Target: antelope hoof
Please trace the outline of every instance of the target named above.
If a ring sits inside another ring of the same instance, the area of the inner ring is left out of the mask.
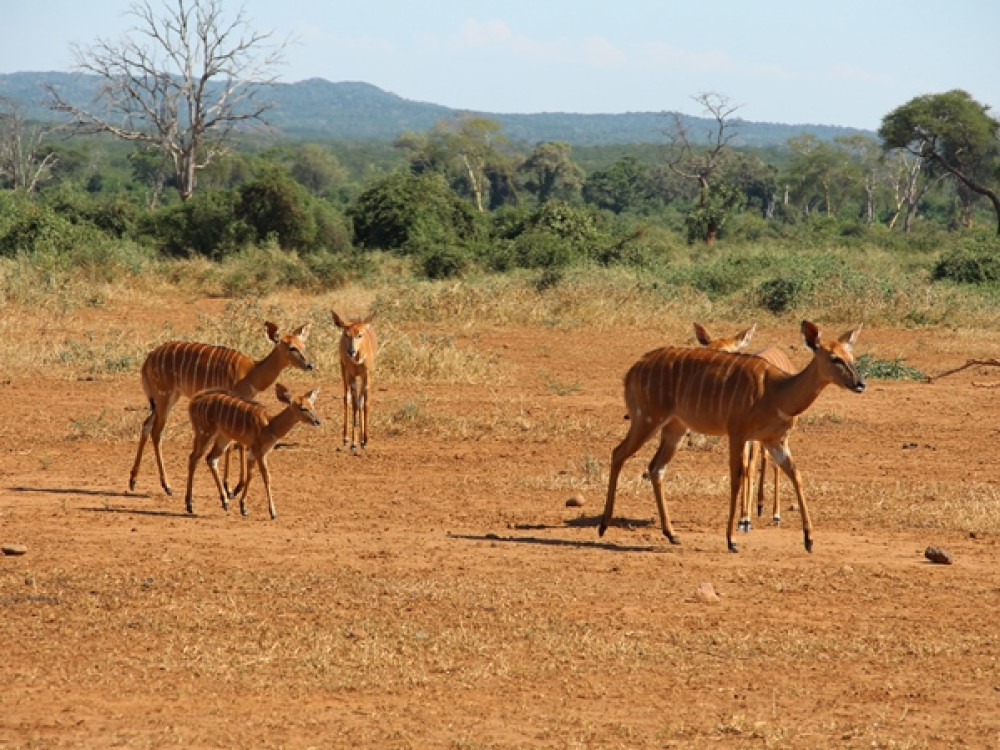
[[[738,548],[737,546],[734,542],[730,541],[728,543],[728,548],[730,552],[736,554],[738,553]]]
[[[804,542],[805,549],[808,553],[812,553],[813,544],[813,540],[806,534]]]
[[[163,485],[163,489],[166,495],[171,496],[172,496],[172,489],[167,485]]]
[[[781,520],[780,516],[774,516],[772,519],[772,526],[777,527],[781,525]]]
[[[603,537],[607,529],[608,523],[602,520],[598,528],[599,537]]]
[[[680,545],[680,541],[678,537],[675,535],[669,535],[668,533],[667,537],[669,541],[672,545]]]
[[[193,507],[193,503],[189,501],[186,504],[186,510],[188,514],[193,515],[194,513]]]
[[[135,477],[130,477],[129,483],[128,487],[130,492],[134,491],[136,481]]]
[[[752,522],[748,519],[741,519],[738,523],[738,531],[745,533],[749,533],[752,528]]]

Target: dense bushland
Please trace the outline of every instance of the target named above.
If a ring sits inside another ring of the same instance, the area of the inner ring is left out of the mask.
[[[956,222],[957,194],[942,187],[926,192],[906,229],[890,220],[891,206],[884,200],[874,222],[845,198],[836,212],[805,197],[772,206],[751,189],[730,195],[730,213],[713,246],[692,240],[691,222],[697,220],[696,195],[655,165],[641,163],[634,152],[607,153],[588,175],[567,167],[569,148],[537,150],[527,162],[532,173],[521,178],[513,161],[506,172],[485,172],[480,187],[493,185],[489,200],[473,201],[468,179],[437,152],[412,151],[409,163],[344,167],[337,159],[338,145],[289,144],[259,152],[247,147],[207,170],[194,197],[181,202],[168,184],[155,184],[149,164],[100,140],[88,144],[103,160],[77,157],[31,194],[0,188],[0,291],[5,301],[31,304],[53,290],[88,289],[82,296],[98,304],[100,285],[182,284],[196,293],[241,297],[261,295],[283,287],[318,293],[355,283],[388,290],[386,295],[420,308],[454,304],[448,288],[420,282],[462,279],[462,294],[480,296],[474,314],[507,318],[505,308],[530,295],[533,313],[548,320],[581,319],[592,324],[673,304],[687,305],[700,315],[745,317],[810,315],[914,325],[993,320],[1000,286],[1000,245],[983,213],[970,229]],[[531,192],[544,183],[547,197]]]

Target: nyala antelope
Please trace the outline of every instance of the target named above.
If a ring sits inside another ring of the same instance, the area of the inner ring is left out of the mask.
[[[192,342],[173,341],[162,344],[147,355],[141,370],[142,388],[148,400],[150,412],[143,423],[137,453],[129,476],[129,490],[134,490],[146,441],[151,438],[162,487],[166,494],[172,494],[163,463],[161,451],[161,437],[169,415],[180,396],[190,397],[201,391],[211,389],[227,389],[244,398],[251,399],[274,383],[284,368],[292,366],[302,370],[313,370],[313,364],[306,358],[305,349],[311,325],[307,324],[283,335],[273,322],[265,322],[266,337],[275,345],[267,356],[256,362],[238,351],[224,347]]]
[[[343,388],[344,417],[343,430],[343,444],[348,445],[348,426],[350,418],[350,446],[352,451],[357,449],[359,435],[361,448],[367,447],[370,403],[369,395],[371,388],[378,345],[375,330],[371,324],[374,316],[370,315],[364,318],[345,320],[331,309],[334,324],[341,330],[339,349]]]
[[[814,357],[798,374],[785,373],[763,358],[700,348],[665,347],[646,353],[628,371],[623,385],[630,426],[626,437],[612,452],[607,499],[598,533],[603,536],[612,519],[617,481],[624,463],[659,430],[661,440],[648,469],[664,535],[674,544],[679,542],[667,514],[663,494],[664,471],[688,430],[710,435],[727,435],[729,444],[730,484],[730,510],[726,538],[729,551],[738,552],[733,540],[738,500],[743,482],[745,443],[758,440],[778,467],[786,473],[794,487],[802,520],[805,549],[811,553],[813,545],[812,526],[798,472],[787,444],[787,435],[796,420],[830,383],[861,394],[867,384],[856,368],[852,351],[860,331],[859,327],[831,341],[822,339],[817,325],[804,320],[800,330]]]
[[[264,484],[271,520],[276,519],[276,512],[271,489],[267,455],[279,439],[283,438],[298,422],[319,426],[320,420],[314,409],[315,400],[319,392],[318,388],[294,399],[287,388],[279,383],[276,387],[276,397],[287,407],[273,417],[269,417],[264,406],[256,402],[246,400],[231,392],[220,390],[203,391],[195,395],[189,403],[189,414],[194,436],[193,448],[189,458],[186,498],[186,512],[193,514],[193,477],[199,460],[205,456],[220,495],[223,509],[228,510],[228,496],[217,468],[218,460],[232,442],[240,444],[247,450],[248,469],[239,498],[241,515],[247,516],[246,500],[254,463],[258,466]]]

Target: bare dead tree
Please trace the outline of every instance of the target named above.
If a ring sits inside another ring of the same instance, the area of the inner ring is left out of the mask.
[[[86,109],[67,100],[56,88],[48,87],[51,108],[68,114],[76,127],[85,132],[106,132],[122,139],[156,146],[171,162],[181,198],[185,200],[195,192],[198,173],[223,151],[234,131],[266,123],[263,116],[271,105],[258,99],[262,87],[275,81],[274,69],[281,63],[287,42],[272,43],[272,32],[258,32],[250,27],[241,8],[233,19],[225,18],[220,0],[164,0],[159,11],[147,0],[132,3],[127,14],[136,18],[136,25],[118,42],[100,39],[88,48],[73,47],[77,70],[98,76],[102,82],[92,107]]]
[[[707,245],[713,242],[718,231],[719,212],[710,208],[710,194],[723,166],[731,155],[730,143],[739,135],[737,127],[739,120],[733,117],[740,107],[731,103],[727,96],[708,91],[693,98],[715,122],[702,140],[694,138],[680,113],[670,113],[673,125],[664,132],[667,139],[666,154],[666,165],[671,172],[685,179],[697,182],[699,193],[698,211],[705,216],[704,239]]]
[[[58,160],[56,153],[52,151],[44,152],[43,146],[45,141],[58,127],[29,123],[23,115],[20,106],[16,103],[5,98],[0,98],[0,184],[31,194],[50,175]]]
[[[912,218],[920,201],[932,188],[947,177],[947,173],[942,173],[935,176],[926,176],[924,168],[924,161],[902,149],[893,149],[887,153],[887,167],[885,175],[886,182],[892,194],[892,214],[887,224],[889,231],[893,229],[900,215],[904,215],[903,230],[904,234],[910,234]]]

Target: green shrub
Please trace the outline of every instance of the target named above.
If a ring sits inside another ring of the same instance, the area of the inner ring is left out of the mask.
[[[904,380],[927,381],[927,375],[918,369],[906,364],[902,357],[892,360],[880,359],[868,354],[864,354],[857,358],[856,364],[858,371],[866,378],[880,380]]]
[[[781,313],[789,310],[801,303],[801,298],[806,286],[801,278],[789,277],[777,277],[763,282],[756,289],[757,304],[773,313]]]
[[[932,278],[937,281],[946,280],[968,284],[976,284],[1000,281],[1000,242],[995,238],[978,237],[965,240],[958,246],[944,253],[932,269]]]
[[[441,243],[459,247],[471,247],[478,242],[480,234],[480,221],[471,205],[452,191],[441,175],[431,174],[414,175],[401,170],[388,176],[363,192],[348,213],[353,226],[355,244],[368,249],[384,249],[408,255],[420,255],[432,245]]]
[[[235,216],[236,194],[229,190],[199,190],[187,201],[152,211],[139,222],[138,232],[140,236],[150,238],[164,254],[173,257],[185,257],[196,255],[218,260],[238,250],[248,243],[252,235],[250,228]]]
[[[240,187],[234,207],[234,216],[250,228],[252,241],[261,242],[274,236],[281,248],[288,250],[304,250],[314,245],[317,237],[317,225],[311,197],[305,188],[298,184],[285,169],[275,166],[268,166],[260,171],[256,178]]]

